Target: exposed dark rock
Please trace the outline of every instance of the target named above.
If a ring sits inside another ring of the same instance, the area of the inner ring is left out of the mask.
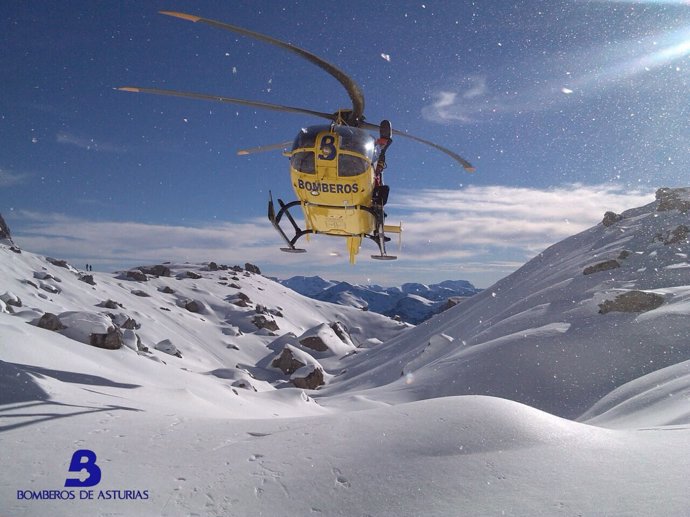
[[[38,320],[37,326],[44,329],[52,331],[57,331],[62,330],[66,328],[61,322],[58,317],[58,316],[52,313],[46,313]]]
[[[604,215],[602,223],[605,227],[609,227],[623,219],[623,216],[611,211],[607,211]]]
[[[133,290],[130,292],[134,295],[141,297],[149,297],[152,296],[148,293],[142,290]]]
[[[175,290],[168,286],[164,286],[166,287],[159,288],[159,291],[166,294],[174,294],[175,292]]]
[[[350,343],[351,339],[345,326],[341,322],[337,321],[330,324],[330,327],[334,332],[339,339],[345,343]]]
[[[259,267],[255,265],[250,263],[246,263],[244,269],[248,272],[256,274],[261,274]]]
[[[590,266],[586,267],[583,272],[584,275],[588,275],[599,272],[615,269],[620,267],[620,263],[616,260],[609,260]]]
[[[666,245],[676,244],[682,242],[688,242],[688,234],[690,233],[690,229],[685,225],[678,225],[673,229],[668,231],[664,234],[659,234],[655,237]]]
[[[0,300],[6,303],[9,306],[20,307],[24,306],[21,300],[18,296],[13,293],[8,291],[4,293],[4,294],[0,296]]]
[[[184,274],[183,278],[194,279],[199,279],[203,278],[202,275],[192,271],[188,271]]]
[[[124,308],[122,304],[113,300],[109,299],[108,300],[98,303],[97,306],[110,309],[115,309]]]
[[[280,329],[276,321],[268,318],[264,314],[259,314],[252,319],[252,323],[259,329],[265,329],[271,331],[276,331]]]
[[[70,269],[70,265],[65,260],[59,259],[55,259],[51,257],[46,257],[46,260],[50,263],[56,266],[64,268]]]
[[[328,350],[327,346],[322,339],[318,336],[309,336],[300,340],[299,343],[304,346],[318,352],[323,352]]]
[[[212,271],[218,271],[219,268],[217,263],[213,262],[209,262],[208,267],[209,270]]]
[[[85,274],[80,274],[79,276],[79,280],[91,285],[96,285],[93,275]]]
[[[0,239],[5,239],[11,242],[12,242],[10,229],[1,214],[0,215]]]
[[[170,268],[164,265],[160,264],[161,265],[147,266],[142,266],[135,268],[143,273],[149,275],[160,277],[171,277],[171,272]]]
[[[604,314],[611,312],[625,312],[638,313],[650,311],[659,307],[664,303],[664,298],[660,295],[636,290],[627,292],[617,296],[614,300],[607,300],[599,305],[599,313]]]
[[[312,370],[309,374],[304,377],[293,377],[291,380],[294,385],[299,388],[304,389],[316,389],[320,386],[324,384],[324,379],[323,370],[317,367]]]
[[[656,191],[655,196],[658,202],[657,211],[661,211],[678,210],[683,213],[687,213],[690,209],[690,189],[684,188],[661,188]]]
[[[137,269],[133,270],[131,270],[126,272],[125,277],[128,279],[136,281],[148,281],[148,276],[143,272]]]
[[[279,356],[272,361],[271,366],[280,369],[284,374],[288,375],[293,373],[306,364],[296,359],[290,349],[287,347],[283,349],[283,350]]]
[[[111,350],[117,350],[123,346],[123,333],[118,327],[111,327],[106,334],[100,334],[92,333],[90,336],[90,340],[89,344],[96,347]]]
[[[190,300],[186,301],[184,306],[187,311],[194,313],[203,313],[204,311],[204,307],[202,303],[196,300]]]
[[[10,250],[16,253],[21,254],[21,250],[15,244],[12,240],[10,231],[9,227],[2,216],[0,214],[0,239],[5,241],[3,244],[9,247]]]
[[[631,252],[627,250],[622,250],[619,255],[618,258],[618,260],[624,260],[630,256]]]

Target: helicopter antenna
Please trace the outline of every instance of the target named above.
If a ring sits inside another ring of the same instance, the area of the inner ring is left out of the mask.
[[[348,125],[358,126],[363,119],[364,105],[364,96],[358,85],[346,74],[338,68],[308,51],[291,44],[263,34],[215,20],[173,11],[160,11],[158,13],[194,22],[200,22],[220,29],[238,33],[285,49],[302,57],[324,70],[341,83],[346,90],[353,104],[353,108],[348,121]]]

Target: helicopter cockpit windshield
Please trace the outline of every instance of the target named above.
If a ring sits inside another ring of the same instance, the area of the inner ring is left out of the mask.
[[[366,172],[374,161],[374,138],[367,132],[357,128],[342,126],[312,126],[301,131],[294,140],[292,148],[291,163],[292,168],[302,173],[312,174],[316,172],[316,152],[321,156],[330,156],[331,149],[334,145],[337,150],[337,166],[338,176],[343,177],[357,176]],[[334,143],[332,134],[337,133],[338,140]],[[329,133],[325,136],[321,136],[319,141],[319,135],[325,132]]]

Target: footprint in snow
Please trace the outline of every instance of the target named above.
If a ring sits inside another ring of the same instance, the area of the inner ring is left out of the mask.
[[[335,469],[332,469],[333,474],[336,476],[335,483],[337,487],[351,488],[351,484],[347,478],[343,476],[341,472],[338,468],[333,468]]]

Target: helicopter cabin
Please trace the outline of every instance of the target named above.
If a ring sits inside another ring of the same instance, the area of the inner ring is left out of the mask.
[[[290,158],[290,168],[292,185],[299,201],[288,204],[292,206],[300,204],[303,210],[306,230],[298,229],[294,223],[296,234],[294,240],[286,239],[291,246],[283,251],[301,252],[305,250],[294,248],[294,242],[304,234],[317,233],[346,237],[351,263],[358,252],[363,237],[369,237],[379,242],[378,229],[384,230],[382,208],[374,208],[372,201],[374,187],[375,139],[364,129],[334,124],[314,126],[303,129],[296,137],[290,152],[284,154]],[[385,231],[394,231],[399,228],[386,225]],[[377,258],[386,258],[384,249]],[[281,204],[286,210],[290,206]]]

